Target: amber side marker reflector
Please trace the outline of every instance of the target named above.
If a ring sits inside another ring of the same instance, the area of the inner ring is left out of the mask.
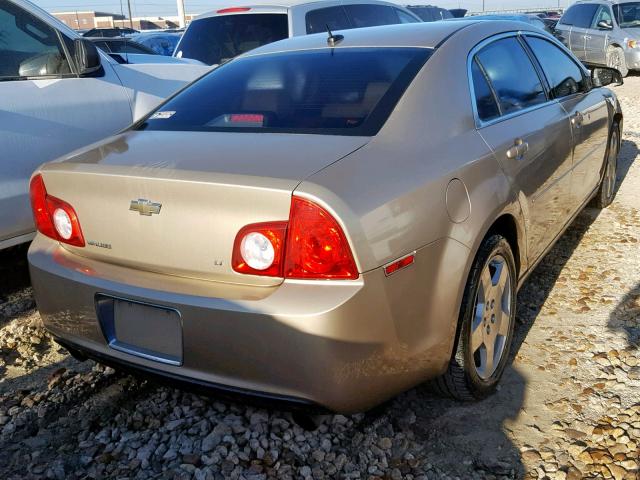
[[[389,276],[404,268],[409,266],[414,263],[415,259],[416,252],[414,252],[397,260],[389,264],[384,267],[385,276]]]

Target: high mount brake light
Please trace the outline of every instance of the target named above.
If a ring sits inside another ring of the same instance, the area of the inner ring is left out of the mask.
[[[299,279],[355,279],[359,276],[348,241],[341,227],[329,212],[313,202],[296,197],[292,197],[289,222],[271,222],[247,225],[240,230],[235,239],[232,257],[232,267],[238,273]]]
[[[31,179],[30,188],[30,196],[34,218],[37,230],[44,235],[60,242],[75,246],[82,247],[86,246],[77,215],[75,211],[71,205],[64,201],[48,194],[42,177],[39,173]]]
[[[217,14],[234,13],[250,11],[252,9],[249,7],[230,7],[232,8],[227,8],[221,9],[216,11]]]

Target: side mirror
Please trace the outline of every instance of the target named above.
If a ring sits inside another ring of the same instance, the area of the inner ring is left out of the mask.
[[[77,65],[81,76],[86,76],[95,73],[101,69],[101,62],[99,53],[96,46],[90,40],[84,39],[76,39],[74,42],[74,54],[76,65]]]
[[[598,22],[597,27],[600,29],[607,30],[611,30],[613,27],[611,23],[607,21],[603,20],[602,20]]]
[[[602,87],[613,84],[616,85],[623,85],[623,79],[621,73],[616,69],[608,67],[594,67],[591,72],[591,78],[593,86],[598,87]]]

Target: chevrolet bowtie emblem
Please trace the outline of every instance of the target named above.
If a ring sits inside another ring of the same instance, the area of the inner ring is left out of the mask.
[[[140,215],[149,216],[153,214],[159,214],[161,209],[162,205],[161,203],[157,203],[144,199],[140,199],[136,200],[132,200],[130,204],[130,211],[137,211]]]

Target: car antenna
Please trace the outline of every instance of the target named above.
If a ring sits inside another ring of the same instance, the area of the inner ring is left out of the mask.
[[[328,35],[327,42],[330,47],[333,47],[338,43],[344,39],[344,35],[334,35],[330,29],[328,24],[326,24],[326,27]]]

